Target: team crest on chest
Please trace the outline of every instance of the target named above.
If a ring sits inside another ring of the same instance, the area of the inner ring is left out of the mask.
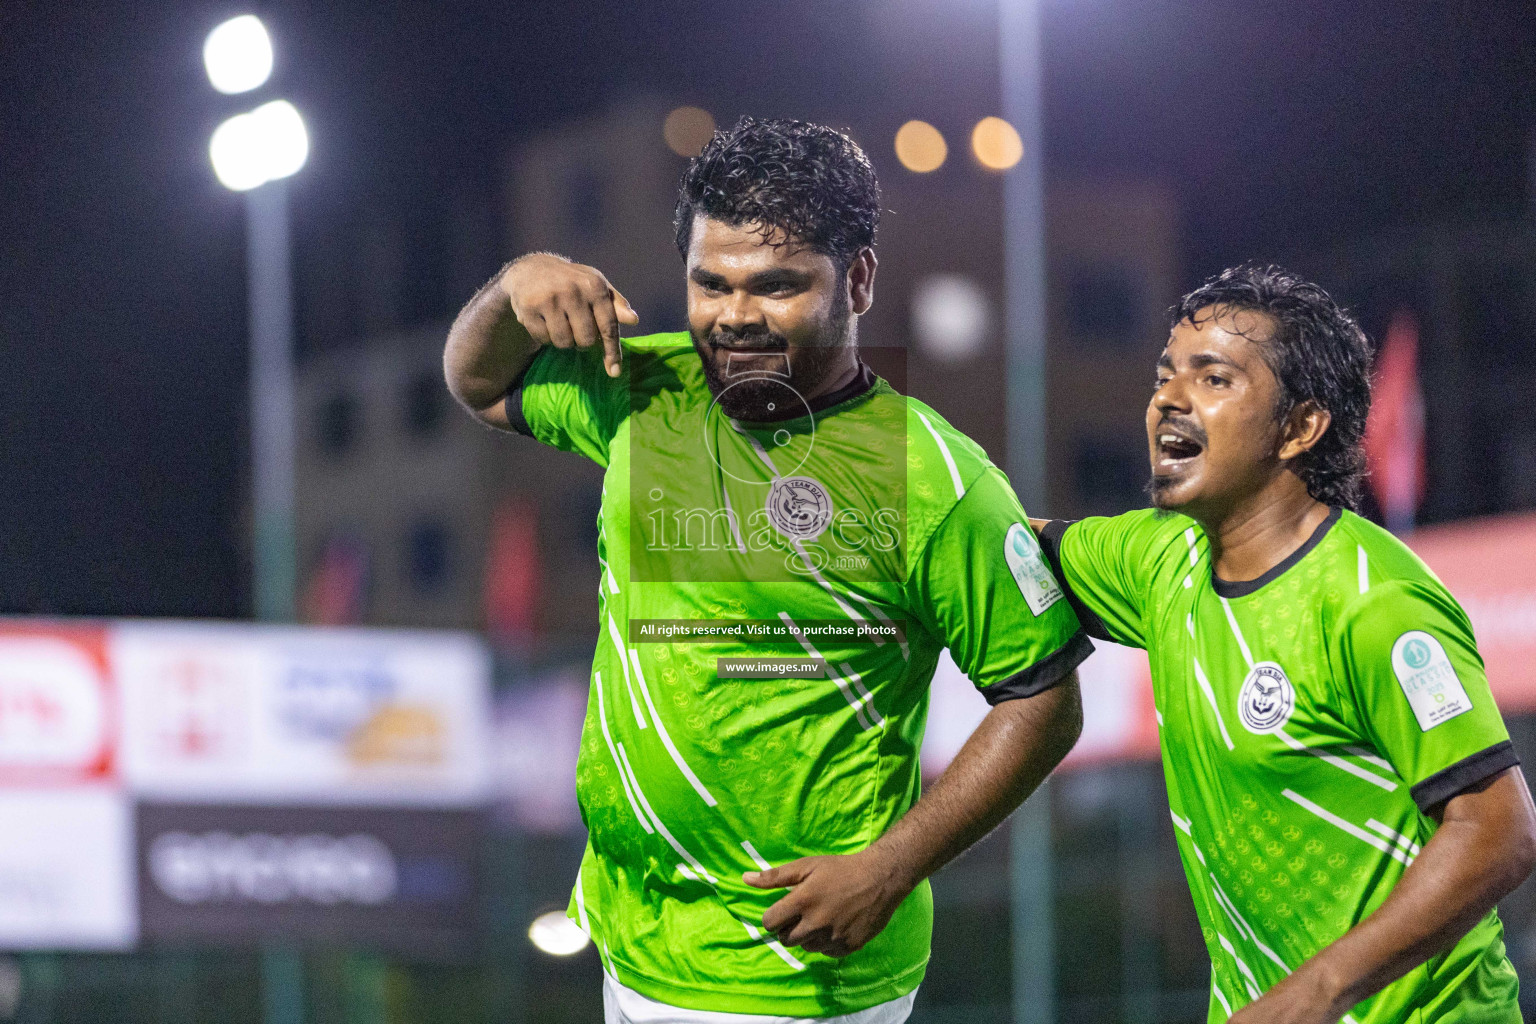
[[[812,478],[803,475],[778,478],[773,482],[766,504],[766,511],[773,526],[790,541],[813,541],[824,531],[832,516],[832,503],[827,488]]]
[[[1261,735],[1275,733],[1287,723],[1294,709],[1295,695],[1293,686],[1281,667],[1274,662],[1261,662],[1254,665],[1245,679],[1238,698],[1239,716],[1245,728],[1252,733]]]

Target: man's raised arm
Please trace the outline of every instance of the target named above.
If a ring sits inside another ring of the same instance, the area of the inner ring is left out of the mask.
[[[510,387],[523,374],[542,344],[561,348],[603,346],[608,375],[617,377],[621,370],[620,324],[635,325],[639,319],[626,299],[595,269],[543,252],[521,257],[506,266],[466,304],[449,331],[444,353],[444,370],[448,388],[455,398],[482,422],[502,430],[511,429],[502,400]]]

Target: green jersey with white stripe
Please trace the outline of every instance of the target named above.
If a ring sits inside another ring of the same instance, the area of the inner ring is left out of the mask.
[[[1436,829],[1429,813],[1461,790],[1517,763],[1463,610],[1424,564],[1392,535],[1350,512],[1334,509],[1305,544],[1258,580],[1234,584],[1213,577],[1207,539],[1191,519],[1147,510],[1048,526],[1044,540],[1090,633],[1149,651],[1167,789],[1181,856],[1212,962],[1210,1021],[1223,1021],[1379,907]],[[1433,958],[1353,1009],[1345,1022],[1519,1022],[1517,978],[1507,958],[1498,915],[1491,911],[1450,952]]]
[[[600,624],[576,781],[589,840],[570,908],[618,982],[664,1004],[702,1010],[812,1017],[846,1014],[899,997],[918,986],[928,959],[933,907],[926,882],[900,906],[888,927],[862,950],[841,960],[784,947],[761,929],[762,912],[783,894],[748,887],[742,873],[810,855],[854,853],[877,838],[916,801],[928,686],[944,647],[991,702],[1030,695],[1062,680],[1091,650],[1003,475],[980,448],[920,402],[903,397],[864,367],[850,386],[810,403],[781,383],[780,419],[760,424],[732,420],[715,403],[687,334],[626,339],[623,376],[607,378],[599,350],[542,350],[506,401],[513,428],[606,466],[600,526]],[[787,674],[745,679],[738,663],[767,658],[802,658]]]

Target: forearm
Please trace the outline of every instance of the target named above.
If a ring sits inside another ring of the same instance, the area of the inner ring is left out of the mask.
[[[915,806],[870,848],[909,888],[933,873],[990,832],[1035,790],[1071,749],[1081,731],[1082,713],[1076,673],[1060,684],[1033,697],[1007,701],[993,708],[954,758],[953,762]]]
[[[483,419],[488,410],[496,408],[510,386],[526,368],[537,351],[537,345],[513,312],[503,281],[504,269],[476,293],[461,311],[450,329],[444,351],[444,370],[448,388],[455,398],[473,413]]]
[[[1264,1001],[1320,1007],[1316,1015],[1300,1014],[1282,1019],[1338,1021],[1347,1010],[1434,956],[1449,949],[1529,874],[1534,855],[1529,797],[1515,767],[1489,784],[1489,791],[1512,790],[1499,813],[1456,813],[1455,801],[1477,797],[1456,797],[1442,824],[1380,907],[1338,940],[1329,945],[1268,993]]]

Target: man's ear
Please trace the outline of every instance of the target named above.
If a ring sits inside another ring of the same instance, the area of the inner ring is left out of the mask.
[[[1314,400],[1309,399],[1300,403],[1286,416],[1282,431],[1281,444],[1278,454],[1280,461],[1289,461],[1309,451],[1319,443],[1331,425],[1331,413]]]
[[[872,306],[874,299],[874,284],[877,268],[877,261],[873,248],[867,246],[859,252],[850,265],[847,274],[847,284],[852,314],[862,315]]]

